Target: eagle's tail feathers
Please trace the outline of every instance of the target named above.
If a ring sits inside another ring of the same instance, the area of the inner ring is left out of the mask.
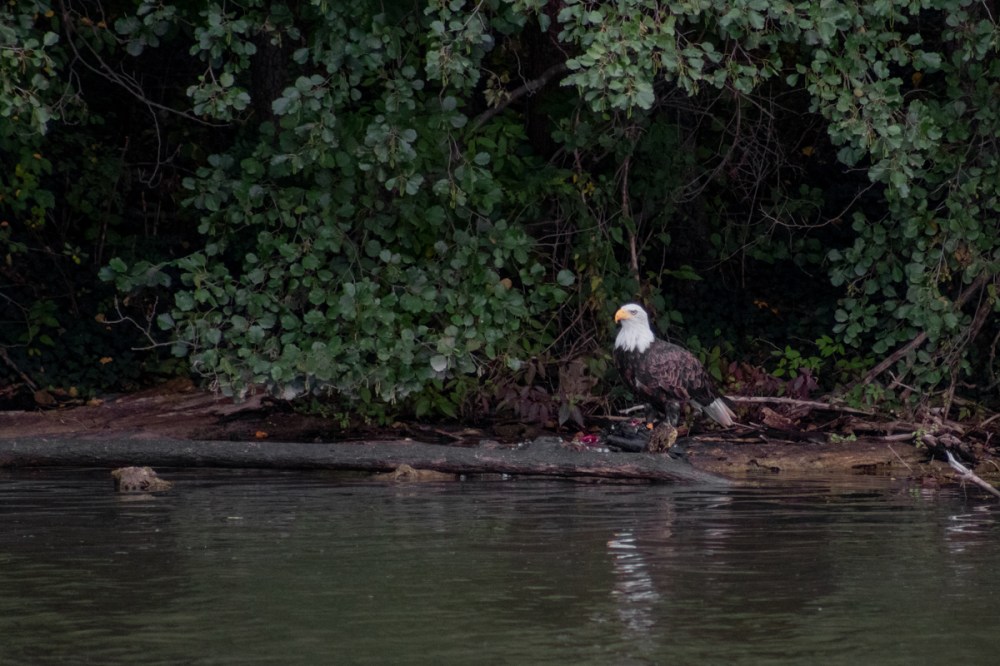
[[[725,427],[731,427],[735,422],[735,414],[724,399],[721,397],[716,399],[704,408],[705,413],[713,420],[717,423]]]

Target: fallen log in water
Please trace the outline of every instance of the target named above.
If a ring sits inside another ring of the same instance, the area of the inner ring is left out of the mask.
[[[499,474],[644,480],[691,484],[700,483],[723,485],[731,483],[723,477],[695,468],[686,461],[661,454],[621,453],[573,450],[559,445],[532,445],[516,448],[468,448],[427,444],[405,440],[350,443],[293,443],[266,441],[204,441],[157,439],[134,439],[109,437],[100,439],[84,438],[24,438],[0,439],[0,467],[74,466],[111,468],[132,465],[156,467],[198,467],[390,471],[404,464],[416,468],[459,474]]]

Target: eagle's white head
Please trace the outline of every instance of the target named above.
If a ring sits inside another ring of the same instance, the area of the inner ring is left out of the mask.
[[[630,351],[645,352],[654,340],[654,335],[650,326],[648,316],[645,310],[637,304],[629,303],[621,307],[615,314],[615,321],[622,325],[615,342],[615,348]]]

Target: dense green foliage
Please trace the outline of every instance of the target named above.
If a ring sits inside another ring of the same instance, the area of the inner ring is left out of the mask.
[[[782,388],[855,386],[856,397],[925,399],[944,388],[948,402],[960,381],[992,382],[1000,202],[998,25],[985,6],[959,0],[892,2],[721,0],[595,2],[524,0],[393,2],[62,2],[16,0],[0,7],[0,249],[4,254],[0,344],[11,366],[34,377],[61,367],[54,354],[104,335],[108,351],[80,352],[93,368],[119,367],[116,377],[67,378],[96,386],[131,377],[121,363],[134,345],[169,351],[224,391],[240,395],[260,385],[280,396],[329,395],[376,418],[402,411],[451,415],[508,407],[523,417],[577,419],[605,372],[614,307],[641,298],[658,314],[660,329],[696,348],[716,375],[754,391],[754,374],[727,362],[742,359],[790,382]],[[897,349],[883,385],[866,371]]]

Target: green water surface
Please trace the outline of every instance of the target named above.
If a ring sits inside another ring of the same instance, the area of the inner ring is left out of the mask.
[[[0,664],[905,664],[996,663],[1000,658],[1000,535],[997,503],[959,490],[919,490],[878,478],[785,482],[727,490],[537,481],[386,484],[321,474],[160,470],[177,487],[148,499],[117,496],[106,470],[0,472]]]

